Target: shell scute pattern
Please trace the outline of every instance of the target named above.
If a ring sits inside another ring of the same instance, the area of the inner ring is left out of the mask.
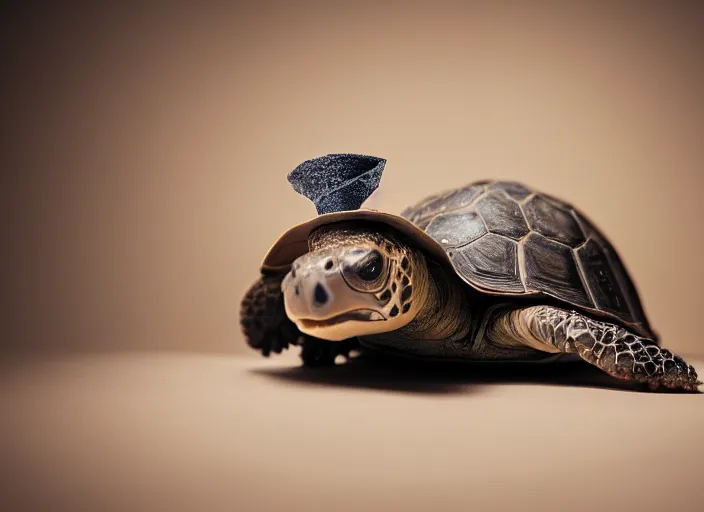
[[[535,195],[527,201],[523,208],[530,226],[532,230],[554,241],[573,247],[580,246],[585,240],[585,236],[575,218],[569,209],[563,206],[559,206],[540,195]]]
[[[625,267],[610,243],[586,217],[570,205],[554,197],[537,192],[519,183],[482,181],[427,198],[403,211],[402,215],[423,229],[445,248],[458,274],[471,285],[483,291],[498,294],[545,294],[580,308],[605,314],[634,327],[640,334],[656,339],[648,323],[636,290]]]
[[[521,184],[516,182],[496,182],[489,185],[489,190],[496,190],[504,192],[511,198],[517,201],[523,200],[530,195],[533,194],[533,191]]]
[[[490,289],[500,288],[512,292],[525,292],[521,279],[518,261],[518,249],[515,242],[496,234],[490,233],[453,254],[453,262],[460,275],[472,275],[479,286]]]
[[[451,212],[433,217],[424,230],[445,247],[457,247],[465,245],[479,238],[488,232],[485,224],[477,212],[473,211],[462,211],[458,212]]]
[[[476,205],[477,211],[481,216],[488,230],[492,233],[506,236],[515,240],[519,240],[529,233],[529,228],[520,206],[517,202],[506,195],[499,192],[491,192],[487,193],[478,199]]]
[[[434,195],[427,198],[417,205],[404,210],[400,215],[410,220],[423,229],[440,213],[460,210],[472,205],[475,200],[485,191],[485,182],[477,182],[458,189],[453,190]]]

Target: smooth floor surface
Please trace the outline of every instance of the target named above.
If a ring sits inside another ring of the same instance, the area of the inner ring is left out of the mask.
[[[209,511],[530,510],[700,510],[704,495],[701,464],[704,451],[704,397],[700,394],[652,394],[624,386],[577,362],[550,366],[442,368],[393,365],[385,361],[356,359],[337,367],[309,371],[299,368],[295,353],[271,359],[193,354],[95,354],[16,360],[3,365],[1,378],[0,510],[205,510]]]

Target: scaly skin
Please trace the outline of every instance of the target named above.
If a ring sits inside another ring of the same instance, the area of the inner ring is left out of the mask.
[[[509,313],[513,321],[526,326],[534,338],[566,353],[576,353],[586,361],[598,367],[610,375],[622,379],[646,383],[653,390],[664,388],[696,391],[701,383],[694,368],[678,356],[666,349],[661,348],[652,340],[638,336],[619,326],[590,318],[579,313],[548,306],[534,306]]]
[[[262,275],[249,289],[241,303],[240,320],[242,329],[249,346],[260,351],[266,358],[272,353],[280,353],[291,345],[301,345],[301,358],[305,366],[327,366],[335,364],[335,359],[338,355],[349,356],[349,352],[359,346],[356,340],[347,340],[335,343],[313,337],[300,332],[296,326],[286,315],[281,285],[284,275]]]

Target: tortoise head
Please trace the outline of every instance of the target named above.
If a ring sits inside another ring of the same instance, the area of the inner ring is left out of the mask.
[[[313,231],[309,237],[309,252],[295,260],[282,285],[286,313],[302,332],[319,338],[336,341],[358,336],[377,334],[397,330],[413,320],[422,306],[428,287],[428,273],[424,257],[420,251],[399,241],[392,231],[373,224],[347,222],[322,226]]]

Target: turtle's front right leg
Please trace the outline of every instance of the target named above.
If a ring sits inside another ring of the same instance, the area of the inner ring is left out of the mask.
[[[241,303],[240,323],[248,345],[258,350],[267,358],[272,352],[280,353],[291,345],[301,345],[301,358],[305,366],[325,366],[335,364],[335,359],[339,354],[348,357],[350,351],[357,348],[357,340],[345,340],[341,342],[333,342],[313,337],[302,333],[286,315],[281,285],[284,275],[262,275],[249,289]]]
[[[494,333],[518,340],[524,345],[550,352],[576,353],[583,359],[617,378],[646,383],[654,390],[662,387],[697,391],[700,384],[696,371],[680,357],[660,347],[652,340],[638,336],[620,326],[588,317],[580,313],[549,306],[535,306],[512,311],[497,319],[494,325]]]

